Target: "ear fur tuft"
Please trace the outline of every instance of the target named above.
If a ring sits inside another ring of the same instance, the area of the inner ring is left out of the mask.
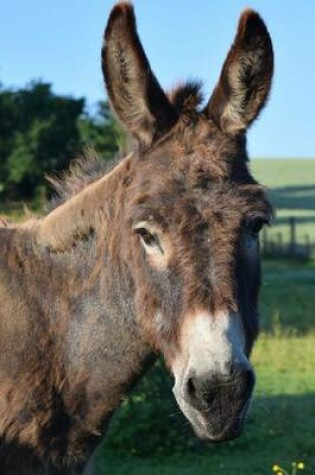
[[[169,92],[168,96],[171,102],[179,114],[193,110],[197,110],[203,101],[202,87],[202,83],[198,81],[190,81],[179,85]]]

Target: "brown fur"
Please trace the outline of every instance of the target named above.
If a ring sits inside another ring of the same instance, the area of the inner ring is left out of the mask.
[[[0,216],[0,226],[4,227],[8,226],[8,220],[5,218]]]
[[[259,286],[259,262],[250,260],[244,250],[248,223],[258,215],[268,221],[271,210],[262,188],[257,184],[248,171],[243,124],[249,125],[264,104],[270,85],[272,54],[267,31],[257,14],[247,11],[241,18],[239,31],[213,97],[205,111],[199,111],[200,89],[195,83],[181,86],[167,97],[155,79],[137,35],[132,7],[127,3],[121,3],[114,8],[109,20],[103,52],[103,67],[110,100],[117,115],[135,140],[133,152],[106,174],[96,159],[78,166],[56,188],[61,197],[52,211],[43,218],[30,220],[21,225],[0,223],[0,348],[0,465],[2,475],[42,475],[80,474],[84,464],[104,433],[112,413],[155,356],[155,350],[162,351],[169,364],[177,350],[179,329],[189,310],[203,306],[213,311],[222,308],[241,311],[249,353],[257,332],[257,298]],[[252,66],[253,79],[245,84],[250,89],[240,111],[233,115],[233,127],[228,126],[229,64],[238,60]],[[146,256],[133,226],[142,220],[153,223],[168,243],[167,268],[161,271]],[[268,56],[267,63],[254,60],[256,44]],[[163,321],[155,321],[156,310],[162,311]],[[248,50],[253,59],[250,64],[243,56]],[[235,125],[234,117],[243,125]]]

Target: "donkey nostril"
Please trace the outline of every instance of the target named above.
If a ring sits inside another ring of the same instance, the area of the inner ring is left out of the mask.
[[[251,368],[248,364],[239,363],[232,366],[231,375],[234,379],[242,379],[245,381],[251,382],[254,378],[254,374],[252,369]]]
[[[217,390],[215,382],[212,378],[198,377],[189,377],[186,381],[186,396],[189,400],[194,406],[200,406],[205,404],[210,405],[215,397]]]

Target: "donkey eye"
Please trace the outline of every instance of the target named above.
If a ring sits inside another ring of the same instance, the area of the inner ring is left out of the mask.
[[[136,234],[140,236],[146,246],[153,247],[157,247],[161,250],[161,247],[159,239],[156,234],[150,233],[147,229],[143,227],[140,227],[135,229]]]
[[[249,230],[251,234],[258,235],[260,231],[261,231],[263,227],[267,222],[267,221],[265,218],[261,217],[257,217],[253,219],[248,223],[248,230]]]

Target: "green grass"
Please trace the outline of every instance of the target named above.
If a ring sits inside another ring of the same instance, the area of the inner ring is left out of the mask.
[[[253,175],[257,179],[263,184],[271,188],[306,185],[311,185],[315,186],[315,157],[313,160],[307,159],[297,159],[288,160],[284,159],[257,159],[251,160],[250,165]]]
[[[315,298],[315,263],[303,264],[284,262],[266,261],[264,265],[264,284],[262,288],[262,333],[255,347],[253,360],[257,373],[257,381],[256,394],[251,412],[243,434],[239,439],[225,444],[204,445],[198,442],[194,444],[192,435],[185,436],[175,447],[172,454],[160,452],[158,444],[149,456],[131,456],[134,440],[126,441],[126,453],[116,452],[105,445],[99,452],[96,475],[103,475],[109,473],[116,475],[187,475],[256,475],[272,474],[271,466],[276,463],[289,468],[292,461],[303,461],[306,465],[305,475],[315,474]],[[156,423],[153,414],[152,420],[143,437],[143,444],[151,432],[153,438]],[[167,427],[170,423],[169,414],[158,413],[159,424],[162,416]],[[183,431],[187,431],[187,427],[182,426]],[[161,400],[153,403],[159,405]],[[141,438],[141,433],[135,435]]]
[[[266,261],[263,266],[263,276],[261,294],[261,326],[263,331],[269,334],[277,334],[277,329],[281,329],[281,334],[287,336],[302,336],[311,332],[315,331],[315,265],[313,261],[308,264],[304,264],[282,261]]]

